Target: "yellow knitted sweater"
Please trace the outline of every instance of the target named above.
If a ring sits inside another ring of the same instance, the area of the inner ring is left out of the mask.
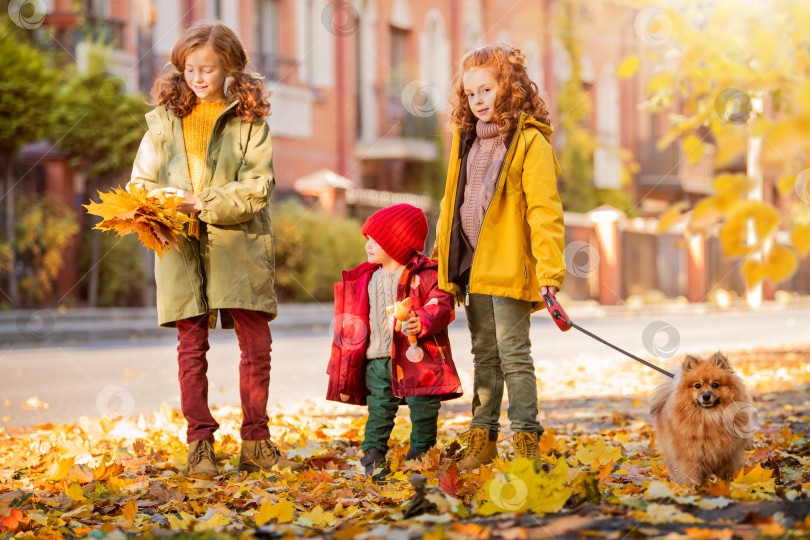
[[[200,193],[204,174],[209,140],[216,120],[222,112],[226,104],[225,102],[199,102],[188,116],[182,118],[182,126],[185,149],[187,155],[189,172],[192,186],[192,190],[195,195]]]

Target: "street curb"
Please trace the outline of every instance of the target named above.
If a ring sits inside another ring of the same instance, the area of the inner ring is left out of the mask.
[[[104,342],[138,342],[176,339],[176,330],[158,326],[156,307],[139,308],[47,308],[0,312],[0,343],[4,348],[35,347],[90,344]],[[787,309],[810,308],[810,298],[801,298],[788,303],[769,301],[754,309],[739,301],[726,308],[710,303],[671,303],[650,305],[603,306],[589,302],[569,302],[564,306],[570,318],[575,321],[617,318],[630,319],[641,317],[688,317],[749,312],[777,313]],[[324,303],[314,304],[279,304],[279,316],[269,324],[275,336],[317,334],[329,335],[333,321],[333,305]],[[466,314],[462,306],[457,306],[455,325],[466,326]],[[542,309],[532,315],[537,322],[547,319],[551,324],[547,311]],[[219,330],[212,331],[212,340],[227,336],[231,332]]]

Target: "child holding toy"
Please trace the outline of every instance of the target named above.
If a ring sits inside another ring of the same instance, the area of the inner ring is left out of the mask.
[[[235,328],[240,348],[239,381],[242,411],[240,470],[256,471],[273,467],[299,469],[302,465],[285,459],[269,436],[267,409],[270,373],[271,332],[267,323],[277,316],[277,304],[274,288],[274,258],[270,211],[267,205],[274,183],[271,136],[265,118],[270,109],[261,80],[246,73],[247,55],[236,34],[222,23],[199,23],[189,28],[175,45],[171,57],[172,70],[156,80],[151,96],[157,107],[146,115],[148,127],[136,157],[130,183],[152,192],[160,191],[184,197],[178,209],[191,215],[186,237],[178,237],[179,247],[155,262],[159,325],[177,328],[181,408],[187,423],[188,473],[213,475],[218,472],[213,443],[218,424],[209,411],[207,370],[208,332],[220,314],[223,328]],[[226,88],[226,77],[233,78]]]
[[[438,414],[441,401],[462,396],[459,378],[453,362],[446,328],[454,317],[454,297],[437,287],[437,263],[419,253],[423,249],[428,230],[426,218],[422,210],[407,204],[399,204],[381,210],[370,216],[361,229],[368,241],[366,245],[368,261],[354,269],[343,272],[343,281],[335,284],[335,327],[331,356],[328,367],[329,381],[326,399],[368,406],[361,462],[369,476],[379,480],[387,476],[386,454],[398,407],[404,402],[409,406],[412,430],[406,459],[417,459],[436,443]],[[402,321],[401,331],[396,331],[393,310]]]
[[[432,257],[438,261],[439,287],[464,302],[472,341],[474,380],[471,429],[464,435],[467,445],[458,464],[461,469],[470,470],[496,459],[501,405],[505,382],[509,396],[508,416],[514,436],[514,456],[535,458],[542,427],[538,420],[537,386],[529,336],[531,312],[544,307],[541,294],[556,294],[565,276],[563,212],[556,185],[560,170],[549,140],[551,133],[547,107],[539,96],[537,85],[528,78],[524,54],[510,46],[490,46],[468,52],[461,61],[461,75],[454,84],[456,101],[450,115],[454,133],[445,193],[438,222],[436,247]]]

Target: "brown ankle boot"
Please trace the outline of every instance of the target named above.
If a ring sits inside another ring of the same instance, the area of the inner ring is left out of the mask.
[[[253,472],[261,470],[269,471],[273,466],[277,466],[280,471],[286,468],[296,471],[304,468],[301,464],[286,459],[280,451],[277,445],[270,439],[266,439],[259,441],[242,441],[240,459],[238,469],[241,471]]]
[[[472,428],[461,436],[462,441],[466,439],[467,446],[461,455],[460,459],[457,464],[460,470],[471,470],[477,468],[481,465],[489,464],[497,458],[497,445],[495,440],[490,440],[489,434],[489,430],[481,428]]]
[[[515,433],[513,441],[514,449],[514,459],[521,457],[529,458],[534,460],[538,459],[539,447],[538,441],[539,437],[537,432],[524,432],[520,433]]]
[[[198,440],[189,443],[187,466],[185,472],[187,474],[214,475],[218,475],[218,468],[216,464],[216,458],[213,445],[209,440]]]

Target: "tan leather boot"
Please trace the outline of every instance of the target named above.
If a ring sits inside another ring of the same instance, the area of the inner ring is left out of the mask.
[[[187,466],[185,472],[187,474],[210,475],[217,475],[219,471],[216,462],[216,458],[213,445],[209,440],[198,440],[189,443]]]
[[[523,432],[521,433],[515,433],[513,441],[514,447],[514,458],[523,457],[538,460],[539,446],[538,442],[539,438],[537,432]]]
[[[277,466],[279,470],[288,468],[294,471],[302,469],[303,465],[293,461],[287,460],[280,451],[277,445],[270,439],[258,441],[242,441],[240,459],[238,469],[241,471],[253,472],[261,470],[270,470],[273,466]]]
[[[481,428],[473,428],[461,435],[462,441],[466,441],[467,446],[461,455],[457,465],[462,470],[471,470],[477,468],[481,465],[489,464],[497,458],[497,446],[496,441],[489,440],[489,430]]]

